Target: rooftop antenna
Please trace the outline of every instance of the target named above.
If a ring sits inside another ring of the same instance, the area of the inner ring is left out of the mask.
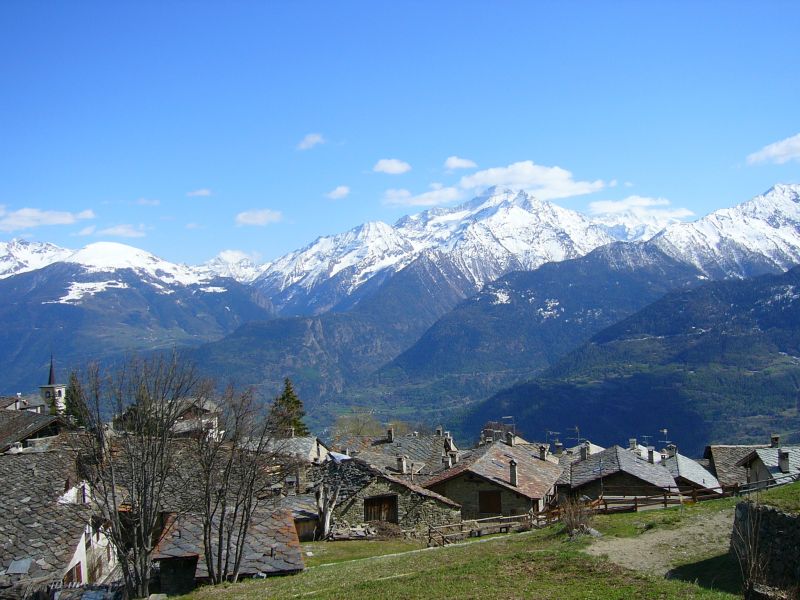
[[[648,435],[643,435],[639,437],[641,437],[645,443],[645,446],[649,446],[649,439],[654,436]]]
[[[560,432],[547,430],[546,433],[546,443],[549,443],[550,441],[551,436],[553,436],[553,439],[557,441],[560,434]]]
[[[672,443],[672,441],[668,439],[668,428],[664,428],[659,430],[660,432],[664,437],[664,439],[659,443],[661,443],[665,446],[666,446]]]
[[[516,435],[515,424],[515,420],[513,415],[508,415],[510,416],[503,416],[502,415],[501,420],[506,421],[510,421],[510,426],[513,434]]]
[[[580,435],[579,425],[576,425],[572,428],[570,428],[570,431],[574,433],[576,437],[567,438],[570,439],[575,440],[578,445],[583,441],[583,440]]]

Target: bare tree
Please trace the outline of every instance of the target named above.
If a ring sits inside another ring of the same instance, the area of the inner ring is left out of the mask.
[[[83,473],[92,487],[92,504],[116,553],[129,597],[148,597],[151,571],[151,556],[164,533],[162,517],[165,511],[178,512],[186,510],[174,473],[176,462],[175,425],[187,403],[205,395],[209,390],[196,374],[194,368],[174,354],[150,359],[132,358],[115,371],[103,371],[95,364],[89,366],[85,378],[76,388],[76,408],[87,428],[87,434],[75,436]],[[109,413],[115,415],[116,432],[106,426],[105,420]]]
[[[318,513],[319,531],[318,538],[324,540],[330,535],[332,516],[338,503],[343,483],[343,469],[341,460],[331,456],[318,470],[318,478],[314,485],[315,499]]]
[[[743,592],[745,598],[755,597],[755,587],[765,581],[768,559],[761,544],[761,514],[759,502],[747,501],[736,506],[736,517],[732,533],[731,546],[737,559],[742,576]]]
[[[267,407],[258,402],[251,388],[239,394],[230,385],[219,399],[220,427],[225,433],[218,436],[208,435],[196,437],[192,458],[198,468],[195,479],[199,494],[199,511],[203,525],[203,537],[205,560],[210,579],[215,584],[238,579],[251,523],[258,508],[272,499],[271,486],[284,479],[287,471],[293,466],[291,457],[282,451],[282,441],[275,438],[275,424],[267,418]]]

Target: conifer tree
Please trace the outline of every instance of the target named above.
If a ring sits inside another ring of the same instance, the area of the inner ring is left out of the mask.
[[[284,382],[284,390],[279,396],[275,398],[270,409],[270,413],[269,417],[273,427],[276,432],[280,432],[280,435],[289,435],[293,431],[294,436],[309,436],[310,432],[302,419],[305,415],[302,402],[297,395],[289,378],[287,377]]]
[[[72,420],[75,425],[80,426],[85,425],[84,412],[84,408],[82,405],[82,391],[80,382],[76,371],[71,371],[69,378],[69,382],[65,394],[65,415]]]

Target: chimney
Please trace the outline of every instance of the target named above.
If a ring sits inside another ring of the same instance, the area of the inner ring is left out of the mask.
[[[517,466],[517,462],[512,458],[509,463],[510,484],[514,486],[518,486]]]
[[[674,444],[669,444],[666,448],[667,453],[667,457],[675,457],[677,453],[677,446]]]
[[[407,474],[407,457],[403,455],[397,455],[397,470],[402,474]]]
[[[449,431],[445,431],[444,433],[444,437],[447,438],[451,438],[451,435]]]
[[[789,451],[778,449],[778,465],[781,473],[789,473]]]
[[[539,449],[539,458],[542,460],[546,460],[547,454],[547,446],[543,445],[540,445],[538,449]]]
[[[563,452],[563,445],[560,441],[556,440],[554,443],[554,452],[557,457],[558,457],[562,456]]]
[[[511,431],[507,431],[506,434],[506,444],[513,447],[515,444],[515,436],[513,432]]]
[[[629,449],[634,451],[637,449],[638,443],[636,438],[629,438]]]
[[[780,435],[778,434],[772,434],[771,437],[771,441],[770,445],[772,448],[776,448],[780,447]]]
[[[387,429],[387,438],[388,442],[392,443],[394,440],[394,429],[395,428],[391,427]]]
[[[453,465],[453,460],[451,455],[449,454],[445,454],[442,458],[442,462],[445,468],[451,468]]]
[[[451,461],[451,466],[457,463],[458,463],[458,453],[454,451],[453,451],[449,453],[449,454]]]
[[[435,432],[435,436],[437,437],[441,437],[443,434],[443,426],[440,425],[436,427]]]
[[[290,438],[294,438],[295,436],[295,429],[294,427],[290,427],[289,432],[289,436]]]
[[[582,460],[586,460],[589,456],[589,442],[587,441],[582,444],[580,448],[580,459]]]
[[[654,459],[654,452],[655,448],[653,446],[649,446],[647,447],[648,457],[648,462],[652,464],[654,464],[655,460]]]

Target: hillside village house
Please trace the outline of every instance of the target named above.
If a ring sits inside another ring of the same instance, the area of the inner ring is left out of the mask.
[[[0,453],[10,450],[18,451],[44,443],[63,430],[64,424],[59,416],[46,415],[24,410],[0,410]]]
[[[500,515],[507,516],[542,511],[553,497],[555,485],[563,469],[556,462],[549,461],[546,445],[516,444],[517,437],[509,431],[505,442],[490,442],[478,447],[452,467],[437,474],[425,482],[425,487],[460,504],[464,520]]]
[[[449,467],[459,461],[461,453],[449,431],[445,431],[442,426],[438,426],[432,434],[413,432],[403,435],[396,435],[393,428],[389,428],[384,436],[351,436],[338,440],[333,447],[338,452],[359,458],[388,473],[414,479],[424,478]]]
[[[615,445],[603,451],[572,463],[564,471],[558,481],[558,494],[575,495],[596,498],[613,492],[619,494],[621,490],[626,490],[624,495],[633,496],[655,495],[677,490],[677,485],[669,470],[661,465],[655,464],[655,453],[653,448],[649,448],[649,456],[647,460],[640,458],[637,452]]]
[[[746,470],[747,483],[753,485],[758,489],[778,484],[787,483],[800,480],[800,446],[781,446],[779,436],[773,435],[770,447],[754,449],[736,464]]]
[[[290,511],[265,505],[257,510],[249,527],[239,577],[269,576],[296,573],[304,569],[301,549]],[[173,513],[168,516],[165,523],[165,535],[156,547],[153,560],[159,564],[159,580],[161,592],[168,594],[180,594],[189,592],[198,584],[208,581],[209,577],[204,551],[202,519],[198,515],[190,514],[177,515]]]
[[[338,470],[328,476],[337,478],[341,484],[338,503],[333,512],[333,524],[388,523],[395,524],[402,530],[408,531],[426,529],[430,526],[458,523],[461,519],[460,505],[454,501],[399,476],[390,474],[357,458],[341,460]]]
[[[40,395],[25,395],[18,393],[14,396],[6,396],[0,397],[0,410],[21,411],[27,411],[43,415],[49,413],[49,408]]]
[[[676,483],[680,492],[684,494],[690,494],[698,490],[707,490],[713,493],[722,493],[722,489],[716,477],[708,470],[696,461],[679,453],[675,445],[671,444],[666,447],[666,454],[662,459],[661,464],[668,469]]]
[[[706,446],[703,458],[708,461],[708,470],[714,473],[724,491],[731,491],[748,482],[747,475],[747,469],[738,463],[757,449],[768,447],[767,445],[738,445],[718,444]]]
[[[314,465],[322,464],[329,458],[330,450],[317,436],[303,436],[295,437],[292,430],[289,437],[272,439],[267,443],[267,452],[285,458],[285,463],[291,466],[284,482],[284,492],[292,494],[300,494],[306,491],[312,483],[310,472]]]
[[[89,489],[76,475],[74,455],[63,447],[50,450],[29,451],[0,455],[0,500],[4,515],[0,523],[0,597],[22,597],[67,583],[101,582],[115,566],[115,555],[105,536],[91,519]]]

